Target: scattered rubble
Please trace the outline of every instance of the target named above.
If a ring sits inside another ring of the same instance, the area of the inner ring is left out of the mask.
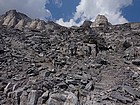
[[[40,20],[33,20],[29,18],[25,15],[12,10],[1,16],[0,21],[0,105],[140,105],[140,68],[139,70],[140,62],[140,23],[129,23],[117,25],[111,25],[105,16],[99,15],[95,21],[95,22],[86,21],[81,27],[63,27],[53,22],[46,23]]]

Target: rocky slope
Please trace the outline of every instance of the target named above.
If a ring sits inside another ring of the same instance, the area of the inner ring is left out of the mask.
[[[129,23],[117,25],[111,25],[105,16],[99,15],[95,21],[96,22],[85,21],[81,27],[73,27],[69,28],[63,27],[52,22],[46,23],[39,20],[33,20],[21,13],[12,10],[8,12],[0,17],[0,86],[0,105],[140,105],[140,23]],[[42,28],[37,28],[41,26]],[[42,22],[44,25],[42,26]]]

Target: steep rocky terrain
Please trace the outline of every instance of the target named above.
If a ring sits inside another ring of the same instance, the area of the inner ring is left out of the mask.
[[[85,21],[82,26],[78,27],[72,27],[68,28],[64,27],[52,22],[45,23],[44,21],[39,20],[33,20],[21,13],[16,12],[15,10],[11,10],[5,14],[0,17],[0,105],[140,105],[140,23],[130,23],[115,25],[111,25],[105,16],[99,15],[97,17],[93,23],[89,21]]]

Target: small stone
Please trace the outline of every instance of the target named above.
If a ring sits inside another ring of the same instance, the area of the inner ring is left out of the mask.
[[[68,84],[78,85],[79,82],[75,80],[71,79],[67,79],[66,82]]]
[[[126,97],[118,92],[112,92],[111,97],[116,99],[124,103],[131,102],[132,104],[133,100],[127,97]]]
[[[62,89],[67,89],[68,87],[66,83],[62,82],[56,85]]]
[[[134,60],[132,60],[132,64],[139,66],[140,66],[140,60],[138,59]]]
[[[49,91],[47,91],[43,93],[42,97],[43,99],[47,99],[49,96]]]
[[[122,86],[122,89],[129,93],[131,95],[135,97],[136,97],[136,95],[134,89],[129,86]]]
[[[74,85],[70,84],[69,87],[71,91],[76,90],[76,87]]]
[[[89,91],[94,89],[94,85],[93,81],[91,81],[85,86],[85,90],[88,90]]]
[[[133,79],[137,79],[135,78],[139,77],[139,74],[136,72],[134,72],[134,74],[132,76]]]
[[[4,89],[4,93],[7,94],[7,92],[10,90],[8,89],[12,90],[12,87],[13,85],[10,81]]]
[[[88,80],[86,80],[82,79],[81,82],[82,84],[86,85],[88,82]]]
[[[126,41],[123,43],[123,48],[124,46],[125,50],[130,47],[132,46],[130,42]]]

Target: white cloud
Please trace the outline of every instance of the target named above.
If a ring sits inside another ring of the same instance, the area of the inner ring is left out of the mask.
[[[84,20],[90,20],[94,21],[94,20],[98,14],[100,14],[105,15],[112,24],[116,24],[128,22],[123,15],[121,9],[128,6],[129,5],[131,5],[133,0],[81,0],[76,8],[76,10],[74,14],[73,18],[67,21],[64,21],[63,17],[58,20],[56,20],[57,23],[61,25],[66,26],[81,25]],[[50,0],[0,0],[0,14],[2,14],[11,9],[15,9],[20,12],[22,12],[26,14],[32,18],[36,18],[45,19],[45,17],[50,17],[52,16],[50,11],[49,10],[45,8],[46,3],[49,3]],[[62,0],[51,0],[59,7],[61,7],[63,5]],[[80,20],[80,22],[78,23],[76,22]]]
[[[74,19],[70,19],[69,21],[64,22],[63,18],[58,19],[60,20],[56,20],[56,23],[60,24],[60,25],[69,27],[73,26],[77,26],[78,25],[75,21]]]
[[[94,21],[97,15],[100,14],[105,15],[112,24],[118,24],[128,22],[127,19],[126,19],[123,17],[121,9],[128,6],[129,5],[131,5],[133,0],[81,0],[79,4],[76,8],[76,12],[74,14],[73,21],[69,20],[71,21],[64,22],[63,19],[60,19],[56,21],[58,23],[65,26],[72,26],[74,22],[80,19],[81,21],[88,20],[86,19]],[[78,25],[82,24],[80,23],[82,22],[78,23],[76,24]]]
[[[0,0],[0,14],[3,14],[7,11],[12,9],[16,9],[17,11],[22,12],[26,14],[32,18],[41,18],[43,19],[48,16],[52,16],[51,15],[50,11],[45,9],[45,5],[47,1],[48,0]]]

